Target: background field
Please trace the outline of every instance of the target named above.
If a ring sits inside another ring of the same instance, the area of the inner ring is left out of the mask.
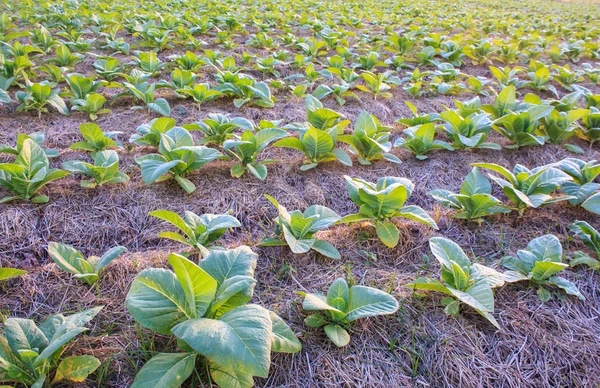
[[[417,276],[437,276],[440,264],[429,254],[428,239],[433,236],[449,237],[482,262],[497,268],[501,257],[524,247],[530,239],[549,233],[558,236],[567,252],[584,248],[580,240],[569,237],[568,224],[583,219],[599,228],[600,218],[565,202],[529,211],[520,220],[515,213],[487,218],[478,228],[451,218],[452,212],[434,202],[427,192],[438,187],[457,191],[472,162],[493,162],[511,168],[518,162],[530,168],[574,156],[557,144],[513,150],[434,151],[426,161],[418,161],[408,151],[396,148],[392,152],[404,161],[400,165],[379,161],[370,166],[345,167],[333,161],[306,172],[299,171],[303,159],[298,152],[270,147],[262,157],[277,159],[264,183],[248,175],[236,180],[230,176],[231,161],[215,161],[189,177],[199,189],[189,196],[173,181],[145,186],[134,158],[152,151],[147,147],[132,147],[119,152],[121,169],[131,177],[130,183],[88,190],[79,187],[79,177],[71,176],[49,185],[44,191],[51,199],[46,205],[17,202],[0,206],[0,265],[27,269],[27,276],[0,284],[1,315],[40,319],[52,313],[71,312],[99,305],[107,306],[90,324],[93,329],[70,345],[66,353],[93,354],[104,362],[99,372],[81,386],[126,387],[154,351],[176,348],[173,340],[138,327],[122,305],[134,275],[149,267],[169,267],[165,257],[182,246],[156,236],[168,227],[147,214],[156,209],[218,214],[230,211],[243,225],[225,235],[222,243],[230,248],[249,244],[259,255],[254,302],[276,311],[298,335],[304,347],[298,355],[275,355],[269,379],[255,379],[258,387],[387,387],[398,386],[511,387],[600,386],[600,279],[597,273],[581,267],[566,272],[566,277],[578,286],[587,299],[584,303],[572,297],[540,303],[534,289],[523,283],[508,286],[496,294],[496,316],[503,329],[498,331],[474,311],[464,308],[458,318],[447,317],[439,305],[440,295],[416,296],[403,286]],[[385,248],[370,228],[357,224],[336,226],[321,236],[339,249],[343,259],[334,261],[316,254],[292,255],[287,248],[261,248],[254,245],[273,230],[276,211],[262,194],[272,195],[291,211],[320,203],[343,215],[357,211],[347,194],[343,174],[372,181],[386,175],[410,178],[417,186],[408,203],[424,207],[440,226],[439,232],[408,220],[397,222],[402,236],[396,249]],[[376,20],[386,20],[398,28],[421,24],[450,36],[464,31],[449,31],[441,22],[427,21],[430,8],[437,19],[460,20],[471,14],[474,32],[487,20],[503,20],[509,25],[526,19],[555,17],[561,23],[581,24],[584,29],[598,24],[583,15],[598,15],[598,10],[585,5],[535,2],[424,2],[408,5],[388,0],[381,2],[329,2],[276,5],[303,16],[338,21],[341,14],[363,19],[363,26],[346,28],[374,37],[386,34]],[[337,276],[388,291],[401,302],[398,314],[360,321],[353,327],[351,344],[338,350],[320,330],[306,328],[298,291],[323,292]],[[13,143],[17,133],[45,132],[47,139],[44,146],[61,150],[51,164],[59,168],[63,161],[87,158],[85,154],[70,150],[69,145],[80,139],[78,125],[90,121],[80,112],[68,116],[16,112],[12,105],[0,107],[0,143]],[[208,102],[199,110],[193,101],[177,99],[170,91],[161,88],[159,95],[169,100],[177,124],[196,122],[212,113],[225,113],[257,121],[283,119],[285,123],[306,121],[303,100],[293,97],[288,90],[272,90],[277,100],[274,108],[234,107],[230,98]],[[384,124],[394,126],[393,139],[400,136],[403,128],[394,121],[411,115],[403,101],[411,101],[420,112],[440,112],[456,98],[463,101],[474,96],[471,92],[455,96],[428,96],[416,99],[396,86],[391,99],[375,99],[359,91],[360,101],[349,99],[343,107],[328,97],[322,104],[340,113],[353,122],[363,109],[376,116]],[[60,271],[45,252],[50,240],[72,245],[89,256],[119,244],[130,250],[108,267],[95,290]],[[121,140],[126,141],[140,125],[158,116],[145,110],[131,111],[132,101],[129,97],[116,100],[112,114],[101,116],[96,122],[104,131],[122,131]],[[213,30],[202,36],[206,49],[222,51],[224,57],[245,52],[266,56],[274,51],[245,46],[248,35],[236,34],[232,50],[215,43]],[[232,2],[223,6],[242,21],[250,35],[260,31],[244,18],[244,7],[264,9],[269,3]],[[285,26],[298,36],[314,36],[314,31],[301,27],[300,15],[275,24],[268,34],[281,35]],[[473,65],[468,58],[460,70],[468,75],[493,78],[487,64]],[[129,9],[127,3],[109,1],[106,6],[99,2],[87,2],[90,12]],[[583,160],[600,159],[600,150],[579,139],[571,141],[586,150]],[[73,71],[92,76],[94,57],[88,54]],[[190,49],[177,46],[157,53],[162,60]],[[278,67],[282,78],[302,71],[287,65]],[[202,68],[198,82],[213,82],[212,70]],[[270,78],[250,67],[243,72],[259,79]],[[508,142],[493,131],[488,139],[503,145]],[[592,93],[600,94],[600,86],[582,82]],[[100,88],[107,99],[121,90]],[[92,52],[107,55],[113,52],[94,45]],[[121,31],[124,39],[134,45],[137,39]],[[480,96],[483,103],[492,103],[495,97]],[[543,98],[552,98],[551,92],[535,92]],[[168,69],[152,81],[168,78]],[[571,63],[571,69],[581,69],[581,63]],[[116,54],[125,63],[131,56]],[[496,186],[494,195],[506,199]],[[557,85],[561,96],[570,92]],[[598,67],[598,59],[584,59],[589,62]],[[348,37],[351,46],[359,37]],[[61,2],[71,12],[74,6]]]

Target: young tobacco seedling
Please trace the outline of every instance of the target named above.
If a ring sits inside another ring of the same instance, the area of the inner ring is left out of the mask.
[[[259,246],[289,246],[292,252],[296,254],[305,253],[312,249],[325,256],[330,258],[337,259],[341,257],[336,248],[326,241],[318,239],[314,236],[317,232],[324,230],[341,220],[340,216],[332,210],[324,206],[318,205],[314,205],[310,206],[303,212],[296,210],[290,213],[272,197],[265,194],[265,197],[278,209],[278,216],[274,220],[277,226],[276,232],[280,236],[272,238],[266,238],[261,241]]]
[[[91,121],[95,121],[98,117],[98,115],[112,113],[112,110],[104,108],[103,107],[107,99],[102,95],[97,93],[90,93],[83,99],[77,99],[70,101],[73,105],[71,109],[74,111],[79,111],[87,114]]]
[[[68,380],[75,382],[82,382],[100,366],[100,361],[92,356],[88,355],[60,358],[67,344],[76,336],[89,330],[83,326],[93,319],[104,306],[100,306],[67,316],[59,314],[48,317],[42,324],[38,325],[32,320],[20,318],[8,318],[4,323],[5,335],[0,337],[0,351],[2,363],[0,365],[0,377],[5,384],[9,382],[37,388]]]
[[[393,146],[389,140],[392,128],[381,125],[375,116],[364,111],[357,117],[352,134],[337,135],[338,140],[345,143],[349,144],[352,148],[351,152],[358,156],[359,163],[365,165],[370,165],[372,161],[384,158],[389,161],[396,163],[401,163],[400,159],[389,152]]]
[[[112,150],[107,150],[96,153],[93,157],[95,163],[91,164],[81,161],[67,161],[63,163],[63,168],[73,173],[81,173],[93,179],[89,180],[81,180],[80,186],[86,188],[94,188],[106,184],[114,184],[125,183],[129,181],[129,177],[125,173],[119,172],[119,158],[117,152]]]
[[[150,154],[137,158],[136,162],[140,167],[143,181],[147,184],[174,178],[185,191],[189,194],[196,190],[196,186],[190,181],[183,176],[200,168],[206,164],[222,156],[220,152],[214,149],[202,146],[195,145],[191,134],[186,130],[180,127],[174,127],[164,134],[160,134],[159,154]]]
[[[79,126],[80,132],[85,141],[73,143],[69,148],[73,150],[84,151],[89,151],[92,153],[92,157],[98,152],[106,150],[110,148],[122,148],[120,142],[115,141],[114,138],[118,135],[122,133],[117,131],[104,133],[99,126],[93,123],[84,123]]]
[[[572,177],[573,181],[564,182],[560,187],[562,192],[572,197],[568,202],[573,205],[580,205],[600,189],[600,184],[593,181],[600,175],[600,166],[595,159],[588,162],[573,158],[568,158],[556,163],[555,167]]]
[[[240,136],[233,134],[231,139],[225,140],[223,147],[226,152],[240,163],[231,167],[231,176],[237,178],[241,177],[247,171],[259,179],[264,180],[267,176],[267,164],[274,162],[274,160],[268,160],[256,161],[258,155],[272,142],[286,137],[289,134],[284,130],[274,127],[267,127],[261,129],[254,134],[252,130],[247,130]]]
[[[177,213],[166,210],[157,210],[149,213],[149,215],[168,222],[177,227],[184,235],[174,232],[160,232],[159,237],[166,238],[180,242],[193,248],[195,253],[199,253],[201,257],[205,257],[214,249],[220,249],[222,248],[212,244],[219,239],[228,229],[241,226],[239,220],[231,215],[225,214],[216,215],[212,214],[206,214],[198,215],[189,211],[185,211],[185,219],[178,215]]]
[[[100,257],[96,256],[91,256],[86,259],[81,252],[70,246],[65,244],[54,242],[48,243],[48,253],[53,260],[61,269],[74,275],[74,277],[86,283],[91,286],[97,282],[103,269],[112,261],[127,250],[125,247],[119,246],[112,248]]]
[[[0,144],[0,154],[3,153],[11,154],[16,156],[20,154],[24,143],[26,139],[31,139],[41,147],[45,140],[45,134],[42,132],[36,132],[29,134],[18,134],[16,144],[14,148],[8,144]],[[54,149],[42,149],[47,157],[50,158],[59,156],[58,150]]]
[[[546,302],[550,300],[552,296],[546,286],[554,286],[564,290],[567,294],[576,296],[581,300],[585,300],[585,298],[574,284],[566,279],[555,275],[570,266],[562,262],[563,249],[561,244],[556,236],[548,234],[534,239],[529,242],[525,250],[519,250],[516,256],[507,256],[502,259],[502,265],[512,271],[505,272],[506,282],[514,282],[526,280],[538,286],[537,295],[542,302]]]
[[[459,245],[448,239],[440,237],[433,237],[429,241],[431,251],[441,265],[441,281],[428,278],[417,278],[413,282],[406,284],[406,287],[416,290],[436,291],[447,295],[441,302],[447,315],[458,316],[461,302],[471,307],[500,330],[500,326],[492,314],[494,310],[494,295],[492,289],[502,286],[506,281],[503,274],[489,267],[476,263],[472,263]]]
[[[21,150],[14,163],[4,163],[0,164],[0,185],[1,185],[16,195],[4,197],[0,199],[0,203],[4,203],[15,200],[22,199],[29,200],[35,203],[45,203],[49,201],[49,196],[36,194],[45,184],[70,174],[68,171],[51,168],[47,157],[42,148],[32,138],[28,138],[24,140]]]
[[[356,178],[344,176],[351,200],[360,208],[358,213],[348,215],[342,218],[342,223],[348,223],[368,221],[375,226],[377,236],[387,247],[392,248],[398,244],[399,238],[399,232],[397,227],[393,222],[393,218],[408,218],[428,225],[437,230],[437,224],[423,209],[415,205],[404,206],[406,201],[414,189],[414,184],[406,178],[392,177],[381,177],[375,184]]]
[[[457,211],[452,217],[466,220],[468,223],[474,221],[478,223],[482,222],[483,217],[500,213],[510,213],[511,210],[502,204],[500,200],[492,196],[492,187],[489,181],[482,175],[477,167],[474,167],[466,177],[462,184],[458,195],[447,190],[440,189],[432,190],[428,194],[432,196],[436,201]]]
[[[519,211],[519,216],[522,216],[527,208],[535,208],[564,200],[573,199],[574,197],[568,196],[552,197],[551,194],[565,183],[573,180],[573,178],[558,169],[551,166],[541,166],[531,170],[519,164],[515,165],[513,172],[499,165],[491,163],[475,163],[470,166],[485,168],[501,174],[506,180],[505,180],[489,174],[490,178],[500,186],[505,194],[512,203],[516,206],[515,210]]]
[[[434,139],[436,131],[433,123],[427,123],[414,127],[408,128],[403,131],[407,138],[398,138],[394,143],[394,147],[401,147],[406,149],[415,154],[418,160],[425,160],[429,157],[425,153],[435,149],[445,149],[450,151],[454,151],[454,148],[448,143],[444,141]]]
[[[329,288],[326,296],[319,294],[309,294],[297,292],[304,297],[302,308],[306,311],[318,311],[304,319],[307,326],[316,328],[323,327],[328,338],[338,347],[346,346],[351,339],[347,329],[350,323],[362,318],[392,314],[398,310],[399,306],[395,298],[386,292],[370,287],[356,285],[349,288],[346,280],[338,277]]]

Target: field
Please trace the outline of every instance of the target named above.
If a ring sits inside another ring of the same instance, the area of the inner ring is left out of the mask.
[[[41,2],[0,0],[0,386],[185,387],[599,387],[600,379],[600,156],[600,6],[576,2],[463,0],[459,1],[216,1],[164,0],[152,1],[94,0]]]

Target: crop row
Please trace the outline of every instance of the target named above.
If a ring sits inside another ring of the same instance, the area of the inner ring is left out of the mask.
[[[149,214],[175,226],[180,232],[164,231],[158,236],[178,241],[188,247],[188,251],[169,255],[168,260],[174,271],[158,268],[145,269],[136,276],[127,294],[125,306],[136,322],[156,333],[175,336],[180,352],[155,354],[137,374],[132,387],[178,386],[190,377],[201,355],[212,380],[221,387],[254,385],[253,376],[268,377],[272,352],[295,353],[303,348],[296,335],[278,315],[258,305],[250,304],[256,284],[254,274],[258,255],[245,245],[229,250],[215,244],[227,229],[242,226],[236,218],[226,214],[221,215],[185,213],[184,219],[171,211],[159,210]],[[471,260],[458,244],[446,238],[432,237],[429,242],[431,251],[441,265],[440,278],[417,278],[403,286],[418,291],[431,291],[446,294],[441,303],[447,315],[458,315],[463,304],[472,308],[500,330],[500,324],[494,317],[494,290],[513,282],[526,281],[537,288],[538,297],[544,302],[552,299],[552,290],[558,289],[585,300],[575,284],[558,275],[567,267],[583,264],[599,270],[600,261],[579,251],[572,254],[570,265],[563,262],[563,249],[557,237],[549,234],[534,239],[515,255],[503,257],[500,264],[508,270],[503,272]],[[84,326],[101,310],[101,306],[69,316],[53,315],[39,325],[30,319],[8,318],[5,322],[5,337],[0,336],[0,376],[3,382],[16,382],[41,387],[53,373],[53,383],[63,380],[81,382],[102,364],[93,356],[73,356],[61,359],[62,348],[77,335],[87,330]],[[316,233],[336,223],[370,219],[365,213],[376,206],[387,212],[387,219],[407,217],[436,224],[412,206],[401,206],[407,194],[407,180],[388,177],[377,182],[388,185],[385,190],[375,191],[363,182],[347,178],[348,189],[355,202],[360,200],[362,213],[341,218],[325,206],[312,205],[303,212],[296,210],[290,212],[269,197],[278,210],[276,237],[263,239],[262,246],[286,245],[296,254],[312,249],[334,258],[337,251],[328,243],[315,237]],[[332,283],[326,294],[298,293],[304,298],[302,306],[307,313],[305,325],[312,328],[322,327],[330,340],[339,348],[350,343],[349,330],[355,320],[394,313],[400,308],[397,300],[385,291],[361,285],[350,285],[340,277]],[[84,257],[81,252],[65,244],[50,242],[47,252],[58,266],[92,287],[99,279],[103,269],[127,249],[117,246],[100,256]],[[600,233],[586,222],[577,221],[569,227],[600,259]],[[0,268],[0,280],[22,275],[24,271]],[[375,221],[378,234],[393,223]],[[190,259],[199,256],[197,264]]]

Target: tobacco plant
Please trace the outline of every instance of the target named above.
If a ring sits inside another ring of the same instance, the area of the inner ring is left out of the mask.
[[[75,278],[84,282],[91,286],[97,282],[102,271],[107,265],[127,250],[125,247],[119,246],[110,249],[101,256],[91,256],[86,259],[81,252],[70,246],[65,244],[54,242],[48,243],[48,254],[52,259],[61,269],[74,275]]]
[[[506,282],[528,281],[538,287],[537,294],[541,301],[546,302],[550,300],[552,296],[551,292],[545,287],[549,286],[553,286],[563,290],[568,294],[576,296],[581,300],[585,300],[585,298],[574,284],[566,279],[555,275],[570,266],[562,262],[563,250],[562,246],[559,240],[553,235],[548,234],[534,239],[529,242],[526,249],[518,251],[516,256],[507,256],[502,258],[502,265],[511,270],[505,272]]]
[[[356,285],[349,287],[347,282],[342,278],[338,278],[330,286],[326,295],[299,292],[304,298],[302,306],[304,310],[317,312],[305,318],[306,326],[317,328],[322,326],[328,338],[338,347],[346,346],[350,340],[350,336],[347,330],[351,323],[359,319],[376,316],[393,314],[398,310],[399,306],[395,298],[386,292],[370,287]]]
[[[572,177],[558,169],[551,166],[541,166],[531,170],[519,164],[516,164],[512,172],[499,165],[491,163],[474,163],[471,166],[489,169],[503,176],[507,180],[489,174],[491,179],[499,185],[509,200],[515,205],[515,210],[519,211],[519,216],[522,216],[527,208],[534,208],[574,198],[570,196],[564,196],[552,197],[551,194],[567,182],[573,181]]]
[[[178,228],[183,234],[175,232],[162,232],[157,236],[180,242],[194,249],[193,253],[199,253],[202,258],[206,256],[213,250],[222,248],[214,244],[228,229],[241,226],[240,222],[233,216],[226,214],[206,214],[198,215],[190,211],[186,211],[183,218],[174,212],[166,210],[157,210],[149,213],[149,215],[170,223]]]
[[[187,380],[197,367],[209,372],[211,381],[222,387],[250,387],[254,385],[253,376],[268,377],[272,352],[297,353],[302,346],[293,332],[278,315],[260,306],[248,303],[252,298],[256,282],[254,278],[257,256],[247,247],[243,246],[233,250],[215,251],[196,264],[179,255],[171,254],[168,259],[175,272],[164,269],[152,268],[143,270],[134,280],[126,299],[126,308],[138,323],[156,333],[174,336],[182,352],[172,353],[158,353],[151,358],[137,374],[131,387],[136,388],[165,386],[177,387]]]
[[[50,164],[44,151],[31,137],[24,140],[21,150],[13,163],[4,163],[0,164],[0,184],[15,195],[0,198],[0,203],[5,203],[10,201],[22,199],[29,200],[34,203],[45,203],[49,201],[48,196],[37,193],[43,186],[52,181],[63,177],[70,174],[68,171],[58,169],[50,168]]]
[[[119,158],[117,152],[112,150],[105,150],[97,153],[93,155],[94,163],[92,164],[81,161],[67,161],[63,163],[63,168],[73,173],[81,173],[91,178],[91,180],[82,180],[80,183],[81,187],[88,188],[93,188],[107,184],[120,184],[129,182],[129,177],[124,173],[119,171]]]
[[[270,237],[263,239],[258,246],[289,246],[291,251],[296,254],[306,253],[311,249],[329,258],[338,259],[341,257],[336,248],[325,240],[318,239],[315,234],[328,228],[337,222],[341,221],[341,217],[334,211],[324,206],[318,205],[309,206],[304,212],[297,210],[290,212],[284,207],[279,204],[275,198],[265,194],[265,197],[278,209],[278,216],[274,219],[277,237]]]
[[[415,185],[407,178],[387,177],[380,178],[376,183],[371,183],[361,179],[344,176],[351,200],[360,208],[358,213],[348,215],[343,217],[342,222],[347,223],[362,222],[367,221],[374,226],[378,237],[387,247],[394,248],[399,242],[399,230],[393,221],[397,218],[406,218],[414,220],[438,229],[437,224],[423,209],[415,205],[405,205],[406,200],[410,197]]]
[[[573,257],[569,263],[571,267],[578,265],[585,265],[596,270],[600,270],[600,233],[588,223],[584,221],[576,221],[569,226],[569,230],[582,240],[585,246],[596,254],[596,258],[593,258],[587,254],[581,251],[577,251],[573,253]]]
[[[136,159],[136,163],[140,166],[143,180],[146,184],[167,180],[173,178],[189,194],[196,190],[196,186],[189,180],[183,176],[198,169],[222,156],[220,152],[214,149],[202,146],[195,145],[191,134],[186,130],[180,127],[173,127],[164,134],[160,134],[159,153],[142,156]]]
[[[489,267],[476,263],[472,263],[459,245],[448,239],[440,237],[434,237],[429,240],[430,249],[441,265],[441,281],[429,278],[418,278],[405,286],[414,290],[436,291],[448,295],[440,301],[447,315],[457,316],[460,311],[461,303],[468,305],[485,318],[497,328],[500,329],[500,325],[493,316],[494,308],[494,298],[493,289],[505,284],[505,275]]]
[[[38,325],[32,320],[21,318],[9,318],[4,321],[5,335],[0,337],[0,382],[20,384],[34,388],[46,386],[65,381],[82,382],[100,366],[100,361],[91,355],[71,356],[65,358],[61,357],[67,344],[76,336],[88,330],[85,326],[104,306],[100,306],[74,314],[66,316],[59,314],[48,317],[44,322]]]
[[[463,219],[469,222],[475,221],[481,223],[484,217],[495,214],[502,213],[509,213],[510,209],[505,206],[496,198],[492,194],[492,187],[490,183],[481,173],[477,167],[474,167],[462,183],[458,195],[447,190],[439,189],[433,190],[428,193],[437,201],[457,211],[452,217],[459,219]]]

